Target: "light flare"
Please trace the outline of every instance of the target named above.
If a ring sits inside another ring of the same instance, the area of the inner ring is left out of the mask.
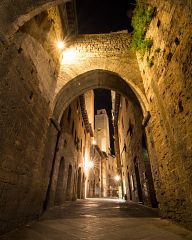
[[[57,48],[62,50],[63,48],[64,50],[65,45],[63,41],[58,41],[57,44]]]
[[[118,175],[117,174],[114,178],[116,182],[117,180],[117,183],[120,179],[120,176]]]
[[[85,168],[86,170],[93,169],[94,168],[94,164],[93,161],[89,161],[85,162]]]

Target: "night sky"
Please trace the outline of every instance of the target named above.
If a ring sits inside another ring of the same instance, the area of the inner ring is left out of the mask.
[[[77,10],[78,26],[79,34],[98,33],[104,33],[111,32],[128,29],[130,31],[132,30],[131,25],[131,17],[132,11],[135,6],[135,0],[76,0]]]
[[[86,34],[107,33],[124,30],[132,31],[131,23],[131,19],[132,15],[135,5],[135,0],[76,0],[77,13],[78,25],[78,30],[79,34]],[[113,130],[111,118],[111,96],[110,91],[102,89],[98,89],[94,91],[95,95],[95,114],[98,109],[106,109],[110,120],[109,122],[110,128],[110,139],[112,154],[114,154],[113,134]]]

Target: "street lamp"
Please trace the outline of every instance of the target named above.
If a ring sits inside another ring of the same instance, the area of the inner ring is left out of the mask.
[[[94,138],[92,141],[92,145],[96,145],[96,140]]]
[[[61,40],[57,42],[57,48],[62,50],[63,48],[64,50],[65,45],[63,41],[61,41]]]
[[[114,178],[116,182],[117,180],[117,182],[121,179],[119,175],[116,175]]]
[[[85,169],[87,170],[95,168],[94,167],[94,162],[92,161],[89,161],[85,162]]]

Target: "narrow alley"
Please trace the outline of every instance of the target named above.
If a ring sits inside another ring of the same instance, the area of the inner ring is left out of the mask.
[[[58,240],[62,239],[69,240],[117,240],[160,240],[164,239],[169,240],[192,240],[192,233],[178,226],[172,224],[166,220],[161,220],[158,216],[158,211],[135,203],[125,203],[125,201],[114,199],[87,199],[85,200],[79,200],[75,202],[67,202],[61,206],[51,209],[43,215],[39,221],[28,225],[23,230],[18,230],[0,238],[0,240]]]
[[[0,0],[0,240],[71,240],[75,239],[122,240],[192,240],[192,210],[192,36],[192,0],[96,0]]]

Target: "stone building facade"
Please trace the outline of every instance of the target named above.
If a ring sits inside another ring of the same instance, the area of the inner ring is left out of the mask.
[[[94,98],[93,92],[91,90],[73,101],[64,112],[61,121],[61,128],[56,150],[52,176],[49,183],[50,188],[48,189],[47,196],[48,206],[60,205],[64,200],[76,200],[77,198],[81,199],[86,197],[85,186],[87,185],[87,181],[89,172],[86,168],[86,164],[91,158],[91,149],[92,133],[90,129],[92,128],[87,114],[86,107],[87,103],[92,102],[93,105],[95,102],[90,100]]]
[[[99,148],[102,153],[102,162],[100,166],[101,166],[101,185],[102,189],[101,192],[102,192],[101,196],[106,197],[113,197],[118,196],[117,193],[118,192],[117,187],[118,189],[117,184],[119,184],[115,181],[115,177],[117,174],[117,169],[116,160],[115,156],[112,156],[110,152],[110,142],[109,123],[109,119],[107,113],[105,109],[99,109],[101,110],[97,110],[97,114],[95,116],[95,140]]]
[[[97,145],[101,148],[100,149],[108,154],[110,151],[110,145],[109,128],[109,119],[107,113],[105,109],[99,109],[101,110],[97,110],[97,114],[95,116],[95,137]]]
[[[142,126],[142,122],[143,118],[140,109],[133,105],[129,100],[117,93],[116,92],[114,107],[115,105],[114,114],[115,118],[114,120],[115,128],[119,129],[115,137],[115,141],[119,141],[115,144],[116,148],[117,160],[119,161],[118,165],[120,166],[119,173],[121,177],[122,194],[127,195],[127,199],[135,202],[139,202],[149,206],[158,207],[153,183],[150,161],[146,144],[145,134],[144,130]]]
[[[119,182],[117,181],[115,177],[117,176],[117,169],[116,160],[115,156],[108,155],[100,149],[97,145],[93,145],[92,149],[93,155],[93,156],[92,160],[94,164],[93,168],[89,171],[88,180],[88,184],[87,189],[88,187],[88,192],[87,196],[90,197],[109,197],[107,198],[114,197],[118,197],[119,186]]]
[[[119,194],[119,180],[115,178],[118,176],[117,170],[117,166],[116,157],[114,155],[108,154],[104,161],[107,163],[105,163],[106,171],[106,179],[107,177],[106,188],[107,196],[110,197],[120,197]]]
[[[87,197],[102,197],[102,188],[103,184],[102,169],[103,154],[98,145],[94,144],[92,144],[91,151],[91,160],[93,165],[91,167],[89,171],[87,183]]]

